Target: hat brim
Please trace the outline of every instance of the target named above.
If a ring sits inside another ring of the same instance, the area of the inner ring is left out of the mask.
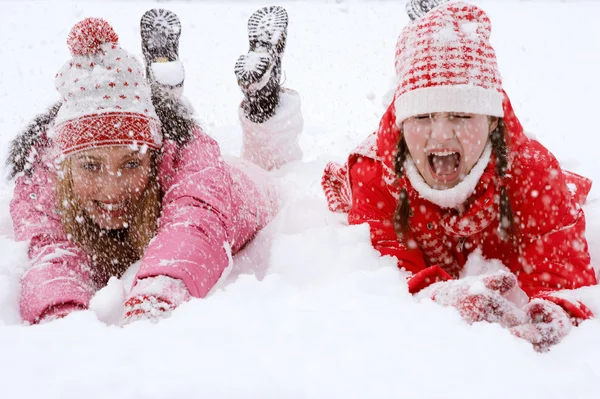
[[[501,91],[494,89],[486,89],[481,87],[470,85],[443,85],[421,88],[409,91],[396,98],[394,105],[396,117],[396,123],[399,127],[404,120],[413,116],[439,112],[447,112],[479,114],[497,117],[502,117],[504,113],[502,105],[503,95]]]
[[[145,146],[155,149],[161,148],[160,135],[160,123],[156,120],[140,114],[124,113],[105,113],[87,116],[67,121],[55,127],[55,141],[63,155],[90,149],[118,145],[132,145],[140,147]]]

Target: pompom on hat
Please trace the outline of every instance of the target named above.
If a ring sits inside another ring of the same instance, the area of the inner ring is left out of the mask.
[[[430,1],[427,7],[417,7],[412,1],[410,8],[424,13],[410,17],[414,19],[402,31],[397,41],[395,61],[397,84],[394,107],[398,127],[405,119],[416,115],[439,112],[460,112],[503,117],[503,104],[502,82],[497,63],[495,52],[490,43],[491,23],[484,11],[473,5],[462,2],[451,2],[437,5],[435,1]]]
[[[86,18],[75,25],[68,36],[67,42],[73,58],[66,63],[57,74],[55,81],[56,87],[62,98],[62,104],[56,118],[52,137],[63,155],[92,148],[116,145],[145,145],[154,149],[161,148],[160,123],[151,100],[151,92],[143,74],[143,68],[137,60],[118,45],[118,37],[111,26],[105,20],[96,18]]]

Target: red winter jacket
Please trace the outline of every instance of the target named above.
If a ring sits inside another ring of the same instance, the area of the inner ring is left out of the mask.
[[[591,180],[562,170],[556,158],[538,142],[526,137],[506,95],[504,105],[507,144],[509,148],[509,168],[504,178],[500,179],[495,172],[493,155],[472,196],[466,201],[464,210],[444,209],[421,197],[407,178],[396,179],[393,170],[393,157],[399,137],[392,104],[383,117],[378,130],[350,155],[348,162],[344,167],[329,163],[323,177],[323,185],[331,210],[348,212],[349,224],[369,223],[372,245],[383,255],[390,255],[398,258],[398,266],[415,274],[409,281],[409,290],[414,293],[437,281],[455,278],[471,253],[479,248],[487,259],[498,259],[517,276],[521,289],[531,298],[544,298],[559,304],[575,319],[584,319],[593,315],[581,302],[574,303],[550,294],[556,291],[596,284],[585,237],[585,217],[580,207],[591,187]],[[398,203],[397,194],[402,188],[407,188],[410,204],[410,235],[406,245],[399,241],[393,225],[393,216]],[[501,184],[506,187],[515,219],[516,230],[511,239],[502,239],[498,233],[499,220],[498,209],[499,188]]]

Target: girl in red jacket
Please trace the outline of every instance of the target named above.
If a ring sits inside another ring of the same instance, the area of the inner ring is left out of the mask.
[[[329,163],[322,180],[331,211],[347,212],[350,224],[369,223],[373,245],[382,254],[397,257],[399,267],[413,273],[407,284],[411,293],[429,297],[441,305],[455,307],[468,322],[482,321],[497,322],[510,329],[512,333],[533,343],[536,349],[543,350],[560,341],[570,331],[570,326],[593,315],[586,306],[558,291],[596,284],[585,237],[585,220],[581,206],[591,186],[590,180],[562,170],[556,158],[538,142],[526,137],[503,89],[494,50],[490,44],[491,25],[488,16],[480,8],[461,2],[444,4],[424,13],[427,5],[412,0],[408,7],[411,22],[402,31],[397,42],[395,64],[398,84],[394,99],[381,120],[378,130],[351,154],[345,167]],[[487,259],[499,259],[507,269],[490,274],[461,278],[467,257],[478,249]],[[530,298],[524,307],[507,298],[513,297],[517,285]]]

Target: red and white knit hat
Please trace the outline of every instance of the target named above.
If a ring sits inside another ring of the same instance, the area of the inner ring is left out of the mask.
[[[63,155],[87,149],[115,145],[145,145],[156,150],[161,146],[160,123],[151,101],[151,91],[144,78],[143,69],[140,63],[118,45],[118,37],[111,26],[104,20],[95,18],[87,18],[76,24],[72,29],[68,37],[67,42],[73,58],[66,63],[56,75],[55,84],[62,98],[62,104],[56,118],[52,137]]]
[[[481,114],[499,117],[503,116],[502,102],[503,98],[501,77],[498,68],[495,52],[490,43],[491,23],[484,11],[473,5],[461,2],[442,4],[421,17],[409,23],[402,31],[397,41],[395,63],[398,84],[395,94],[396,123],[398,127],[406,118],[417,115],[438,112],[459,112]]]

